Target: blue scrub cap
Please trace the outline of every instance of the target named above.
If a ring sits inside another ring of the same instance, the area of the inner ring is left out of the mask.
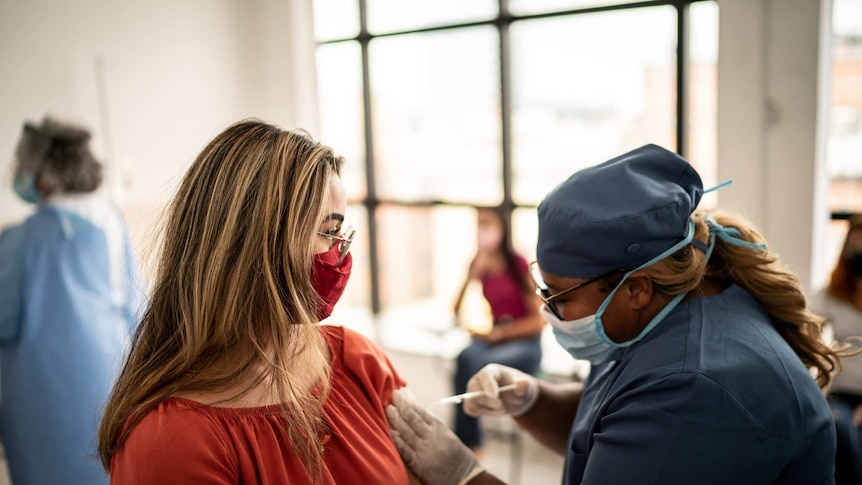
[[[595,166],[577,172],[550,192],[538,207],[539,227],[537,253],[538,264],[544,272],[562,277],[590,278],[618,269],[631,270],[664,252],[686,236],[690,216],[697,206],[704,192],[700,176],[683,157],[653,144],[642,147]]]

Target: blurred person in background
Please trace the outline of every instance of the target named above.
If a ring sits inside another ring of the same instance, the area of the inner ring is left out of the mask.
[[[815,311],[824,316],[834,337],[840,341],[851,339],[859,340],[862,335],[862,216],[856,215],[849,220],[848,230],[840,256],[834,268],[828,285],[812,296],[812,305]],[[841,485],[853,485],[862,484],[862,356],[843,360],[843,370],[833,381],[830,388],[829,401],[835,421],[837,436],[836,467],[836,484]]]
[[[14,190],[21,199],[36,205],[36,211],[21,224],[5,229],[0,236],[0,428],[13,484],[107,484],[108,478],[95,458],[97,424],[135,326],[143,291],[137,260],[121,214],[97,189],[102,182],[102,168],[89,149],[90,134],[86,129],[47,117],[39,124],[25,123],[15,155]]]
[[[185,484],[407,484],[411,478],[390,436],[384,410],[393,392],[405,384],[381,350],[361,335],[342,326],[318,325],[330,315],[346,286],[353,263],[349,250],[355,232],[345,225],[346,195],[340,175],[344,160],[300,130],[285,130],[257,120],[245,120],[228,127],[205,147],[187,171],[166,216],[164,239],[153,295],[136,334],[129,357],[108,402],[99,435],[100,459],[116,485]]]
[[[492,315],[493,323],[487,333],[471,332],[472,342],[457,356],[454,383],[455,394],[464,393],[469,379],[487,364],[496,363],[507,365],[529,374],[535,374],[539,369],[542,360],[541,335],[545,323],[539,312],[540,303],[529,279],[527,260],[514,250],[508,221],[499,208],[483,207],[477,209],[477,251],[469,267],[467,277],[458,295],[454,308],[455,313],[459,318],[468,286],[474,281],[480,282],[483,296]],[[481,454],[482,437],[478,419],[465,413],[460,405],[456,409],[454,428],[456,434],[464,444]],[[476,326],[471,322],[462,322],[462,326],[469,328]]]
[[[553,328],[557,342],[575,358],[593,363],[587,383],[550,384],[503,365],[490,364],[470,380],[467,389],[484,393],[464,403],[470,415],[510,415],[545,446],[565,457],[563,484],[603,485],[654,484],[769,484],[828,485],[834,483],[835,428],[824,392],[841,366],[839,358],[852,354],[848,344],[829,345],[820,336],[824,319],[810,311],[798,278],[786,268],[749,221],[726,211],[696,209],[704,192],[700,177],[684,158],[660,147],[649,145],[577,172],[549,193],[539,206],[537,260],[531,273],[543,302],[542,313]],[[397,391],[387,412],[396,444],[405,461],[427,485],[499,483],[437,418],[403,391]],[[513,384],[516,389],[500,393],[501,387]]]

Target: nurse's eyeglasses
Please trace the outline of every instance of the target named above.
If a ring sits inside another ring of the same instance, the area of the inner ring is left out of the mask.
[[[533,261],[529,267],[529,271],[532,281],[536,287],[536,294],[546,306],[555,316],[561,320],[565,320],[562,316],[556,302],[559,298],[568,294],[578,289],[607,277],[622,270],[614,270],[604,273],[556,293],[551,294],[549,289],[542,277],[537,261]]]
[[[334,234],[321,232],[317,232],[317,234],[326,238],[333,242],[331,244],[339,244],[338,248],[339,256],[336,263],[336,266],[340,266],[348,253],[354,239],[356,231],[352,226],[349,226],[339,234]]]

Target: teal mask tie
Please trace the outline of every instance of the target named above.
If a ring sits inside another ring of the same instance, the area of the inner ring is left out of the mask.
[[[716,191],[720,189],[733,184],[733,179],[729,179],[711,188],[704,190],[703,193],[704,195],[711,192]]]
[[[716,236],[726,243],[749,248],[756,251],[764,251],[768,248],[765,244],[752,242],[740,239],[741,234],[739,230],[733,227],[729,227],[723,226],[716,221],[711,215],[707,215],[706,221],[710,229],[710,238],[709,247],[706,256],[708,261],[714,248]]]
[[[708,262],[713,251],[715,243],[716,237],[727,243],[752,249],[758,251],[765,251],[767,248],[766,244],[756,243],[740,239],[741,234],[739,230],[733,227],[725,227],[718,223],[711,215],[707,215],[706,221],[710,230],[709,241],[706,253],[706,261]],[[704,194],[715,191],[733,184],[733,180],[729,179],[703,192]]]

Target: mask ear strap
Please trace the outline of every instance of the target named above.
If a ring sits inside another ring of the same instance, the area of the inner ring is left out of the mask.
[[[714,248],[715,240],[715,232],[711,230],[709,239],[708,246],[697,240],[693,240],[692,244],[706,254],[706,261],[709,261]],[[704,190],[703,195],[711,192],[716,191],[733,184],[733,179],[729,179],[709,189]]]
[[[697,239],[693,239],[690,244],[695,247],[697,249],[706,254],[710,251],[710,249],[708,245]]]
[[[695,226],[693,220],[689,217],[687,228],[687,234],[684,239],[655,257],[632,270],[625,273],[623,277],[617,285],[605,299],[599,307],[596,313],[595,321],[599,337],[606,343],[619,348],[629,347],[633,344],[638,342],[657,325],[661,322],[666,315],[686,296],[687,292],[681,293],[675,296],[644,328],[639,335],[628,341],[621,343],[617,343],[610,339],[605,332],[602,324],[601,317],[604,312],[618,290],[632,273],[652,265],[666,258],[694,240]]]
[[[747,247],[753,250],[760,251],[765,251],[767,247],[765,244],[755,243],[741,239],[741,234],[738,229],[731,227],[725,227],[718,223],[711,215],[706,215],[706,221],[710,229],[709,243],[708,246],[701,242],[695,239],[691,244],[702,251],[706,254],[706,260],[709,261],[714,248],[716,237],[720,238],[724,242],[735,245]],[[729,179],[711,188],[704,190],[703,194],[715,191],[733,184],[733,180]]]
[[[703,191],[703,194],[706,194],[710,192],[716,191],[723,188],[733,184],[733,179],[729,179],[711,188],[707,189]]]

